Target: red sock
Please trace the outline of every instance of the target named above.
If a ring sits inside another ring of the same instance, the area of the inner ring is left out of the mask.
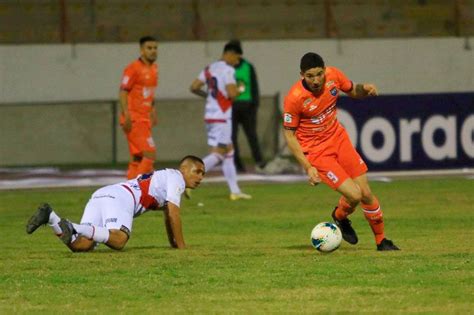
[[[370,204],[366,204],[362,203],[361,205],[364,212],[364,215],[370,226],[372,230],[376,240],[376,244],[379,244],[385,237],[384,232],[384,228],[383,213],[380,207],[380,205],[376,197],[374,195],[374,201]]]
[[[144,157],[143,157],[139,165],[138,166],[138,174],[144,174],[152,172],[154,168],[154,160]]]
[[[342,220],[346,219],[349,215],[355,211],[355,208],[351,207],[342,195],[341,198],[340,197],[339,202],[335,212],[335,216],[337,220]]]
[[[135,162],[129,162],[128,167],[127,175],[127,179],[133,179],[139,174],[138,171],[139,162]]]

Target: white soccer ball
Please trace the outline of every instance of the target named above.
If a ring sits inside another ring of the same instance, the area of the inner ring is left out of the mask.
[[[311,233],[311,242],[313,246],[319,251],[324,252],[331,252],[335,250],[340,246],[342,239],[342,235],[340,229],[333,223],[323,222],[316,225],[313,229]]]

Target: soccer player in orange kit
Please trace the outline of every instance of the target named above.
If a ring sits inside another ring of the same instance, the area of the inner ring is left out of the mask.
[[[140,57],[125,68],[120,87],[119,97],[121,109],[120,123],[125,134],[128,142],[130,157],[127,174],[127,179],[133,179],[139,174],[143,174],[151,172],[154,168],[154,162],[156,158],[156,150],[152,135],[151,128],[156,125],[157,121],[156,111],[154,105],[154,94],[158,84],[158,67],[155,62],[157,58],[158,48],[157,40],[154,37],[146,36],[139,39],[140,47]]]
[[[364,83],[354,84],[338,68],[325,66],[322,57],[315,53],[309,52],[301,58],[300,67],[302,79],[293,85],[284,100],[284,134],[290,150],[306,172],[311,185],[317,185],[322,181],[342,195],[332,214],[335,223],[340,227],[344,240],[354,245],[359,241],[348,217],[360,203],[366,218],[374,234],[378,251],[400,250],[392,241],[385,238],[383,215],[379,202],[375,195],[371,192],[366,173],[368,169],[365,163],[353,146],[346,131],[336,118],[336,103],[340,90],[352,98],[364,98],[378,95],[376,85]]]

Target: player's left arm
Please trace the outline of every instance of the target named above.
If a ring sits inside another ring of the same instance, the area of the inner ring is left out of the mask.
[[[164,215],[165,225],[167,232],[168,239],[171,247],[179,249],[184,249],[185,247],[184,239],[182,231],[182,226],[180,216],[180,208],[174,204],[169,201],[167,207],[164,211]]]
[[[190,87],[190,91],[194,94],[204,98],[207,98],[207,92],[205,92],[202,88],[205,84],[206,83],[198,79],[195,79],[192,83]]]
[[[234,99],[239,95],[239,92],[236,84],[234,83],[229,83],[231,84],[227,84],[225,88],[229,99],[233,100]]]
[[[152,126],[156,126],[158,122],[157,114],[156,109],[155,102],[153,99],[152,103],[152,107],[150,113],[150,118]]]
[[[372,96],[377,96],[378,94],[377,88],[374,84],[368,83],[357,83],[359,84],[355,84],[350,92],[347,93],[350,97],[360,99]]]

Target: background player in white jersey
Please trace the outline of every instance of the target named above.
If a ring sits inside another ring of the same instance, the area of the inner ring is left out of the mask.
[[[247,199],[251,199],[250,195],[242,193],[238,185],[237,180],[236,168],[234,162],[234,150],[231,137],[232,131],[232,101],[238,95],[238,91],[235,78],[235,71],[233,67],[239,63],[242,52],[241,47],[232,41],[225,45],[221,59],[207,66],[192,83],[190,88],[191,92],[206,99],[205,114],[205,118],[208,141],[210,148],[210,154],[203,158],[207,172],[222,162],[222,170],[231,191],[230,200]],[[205,84],[207,87],[207,92],[203,90]]]
[[[143,174],[129,181],[103,187],[93,193],[85,208],[80,225],[59,217],[48,204],[43,204],[29,220],[26,227],[27,233],[31,234],[40,226],[47,223],[51,226],[53,230],[73,252],[88,251],[93,249],[97,243],[104,243],[112,249],[120,250],[125,246],[131,234],[132,224],[134,218],[149,210],[164,210],[164,222],[171,247],[181,249],[185,247],[180,216],[180,200],[185,188],[194,189],[199,185],[205,173],[204,163],[200,158],[193,156],[186,156],[181,161],[178,169],[168,169],[158,170],[152,173]]]

